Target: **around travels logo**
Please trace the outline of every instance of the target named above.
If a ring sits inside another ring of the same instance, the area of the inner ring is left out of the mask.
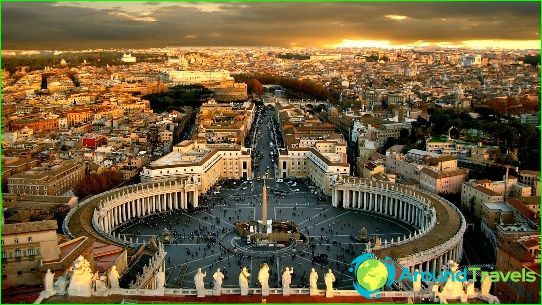
[[[391,259],[387,257],[383,260],[377,259],[375,255],[371,253],[365,253],[355,258],[352,262],[349,271],[354,274],[355,278],[353,282],[354,288],[363,296],[369,299],[381,297],[379,293],[384,286],[391,287],[395,279],[395,270],[394,265]]]

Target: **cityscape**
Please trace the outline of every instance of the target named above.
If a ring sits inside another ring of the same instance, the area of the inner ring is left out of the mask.
[[[1,303],[21,304],[122,303],[492,303],[540,304],[540,162],[541,158],[540,73],[540,2],[526,2],[20,2],[2,1],[2,162],[2,212],[1,216],[2,282]]]

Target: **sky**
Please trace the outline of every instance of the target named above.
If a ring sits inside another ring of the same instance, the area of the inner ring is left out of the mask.
[[[540,49],[540,2],[466,2],[362,3],[259,3],[241,2],[237,3],[147,2],[2,2],[2,49],[45,49],[52,50],[103,48],[141,48],[175,46],[274,46],[291,48],[312,47],[322,48],[345,47],[393,47],[416,46],[467,47],[479,48],[494,47],[526,49],[531,48]]]

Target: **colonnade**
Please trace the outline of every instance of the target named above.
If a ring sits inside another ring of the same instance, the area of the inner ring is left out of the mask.
[[[417,229],[414,234],[401,241],[386,242],[381,246],[375,249],[375,254],[385,256],[392,256],[392,253],[399,253],[398,257],[391,257],[403,266],[409,268],[411,272],[418,271],[440,272],[449,260],[460,261],[463,249],[462,247],[463,237],[466,227],[464,218],[458,209],[446,200],[434,194],[404,186],[388,183],[350,177],[341,177],[334,182],[332,189],[332,206],[338,207],[361,210],[384,215],[408,224]],[[448,213],[447,219],[439,219],[439,214]]]
[[[142,184],[117,189],[113,194],[107,194],[93,200],[98,200],[99,204],[95,210],[93,218],[93,224],[98,231],[109,235],[118,227],[127,221],[133,218],[142,218],[157,213],[174,210],[178,210],[198,207],[198,200],[199,196],[197,186],[190,180],[177,180]]]

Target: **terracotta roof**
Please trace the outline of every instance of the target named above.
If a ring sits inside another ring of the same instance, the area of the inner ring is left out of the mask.
[[[4,224],[2,227],[2,235],[17,234],[41,231],[55,230],[56,231],[58,227],[56,220],[45,220],[43,221],[28,222],[13,224]]]

